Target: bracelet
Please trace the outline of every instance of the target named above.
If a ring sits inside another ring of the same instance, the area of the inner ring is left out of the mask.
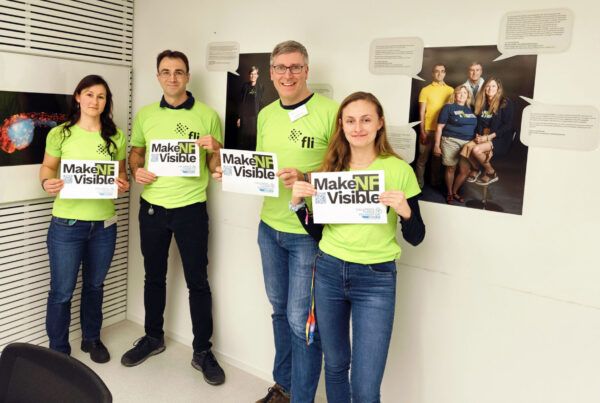
[[[307,173],[303,173],[304,178],[305,182],[310,183],[310,181]]]
[[[49,178],[44,178],[43,180],[42,178],[41,185],[42,189],[45,191],[44,185],[45,183],[48,179]]]
[[[289,201],[289,208],[290,212],[296,212],[298,211],[306,205],[306,203],[304,199],[297,205],[293,205],[291,201]]]

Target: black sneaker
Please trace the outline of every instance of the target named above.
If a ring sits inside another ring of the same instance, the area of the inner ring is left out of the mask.
[[[212,352],[210,350],[206,350],[198,353],[195,352],[191,364],[194,368],[202,372],[203,372],[204,378],[206,382],[212,385],[219,385],[225,382],[225,375],[223,370],[218,363]]]
[[[94,362],[99,363],[107,363],[110,359],[110,355],[107,349],[100,339],[95,340],[82,340],[81,345],[81,350],[90,353],[90,357]]]
[[[149,357],[163,352],[166,348],[164,344],[164,338],[155,338],[145,335],[134,342],[134,347],[128,351],[122,356],[121,361],[122,365],[129,367],[138,365],[145,361]]]

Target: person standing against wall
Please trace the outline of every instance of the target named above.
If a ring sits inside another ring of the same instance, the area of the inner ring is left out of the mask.
[[[282,402],[289,401],[305,403],[313,401],[321,372],[322,354],[318,333],[313,344],[307,345],[305,335],[306,324],[311,297],[312,268],[317,249],[317,243],[302,227],[295,214],[288,209],[294,181],[308,181],[308,173],[319,167],[333,132],[338,106],[335,102],[308,90],[306,82],[308,74],[308,55],[305,47],[296,41],[287,41],[276,45],[271,55],[270,66],[271,78],[280,98],[259,112],[257,130],[257,151],[277,153],[278,166],[283,167],[277,174],[281,180],[278,198],[265,197],[258,232],[258,242],[261,254],[266,291],[273,308],[272,318],[276,352],[274,363],[273,376],[276,383],[260,402]]]
[[[475,61],[471,63],[468,69],[468,79],[464,84],[471,93],[470,97],[471,101],[468,105],[471,109],[474,107],[476,96],[479,90],[484,83],[484,79],[482,76],[482,67],[481,62]]]
[[[59,194],[53,203],[52,217],[47,237],[51,279],[47,304],[46,327],[51,349],[70,354],[69,329],[71,314],[71,301],[80,265],[82,266],[82,284],[80,312],[82,333],[81,350],[90,353],[90,357],[94,362],[103,363],[110,361],[110,354],[100,339],[102,320],[103,284],[111,263],[115,249],[117,229],[114,201],[110,199],[62,199]],[[44,158],[40,171],[41,186],[48,194],[57,195],[64,188],[64,179],[57,178],[61,160],[102,160],[119,162],[119,174],[117,179],[118,193],[122,193],[129,189],[125,164],[126,152],[126,136],[112,121],[112,94],[105,80],[97,75],[88,75],[81,80],[75,89],[67,122],[53,129],[48,133]]]
[[[144,257],[145,279],[144,289],[145,333],[121,359],[123,366],[134,366],[140,364],[148,358],[165,350],[163,324],[163,317],[166,300],[166,280],[168,253],[173,235],[179,250],[189,294],[190,312],[194,337],[192,366],[203,372],[204,378],[209,384],[217,385],[225,382],[225,374],[211,351],[211,338],[213,329],[212,298],[207,275],[208,218],[206,206],[206,189],[209,177],[208,170],[213,172],[219,163],[219,152],[222,140],[221,125],[217,113],[205,104],[195,100],[186,87],[190,78],[188,58],[182,52],[166,50],[157,55],[157,78],[163,90],[163,96],[161,100],[140,109],[136,115],[132,132],[129,162],[132,174],[136,182],[145,186],[140,201],[139,217],[141,249]],[[159,177],[147,169],[148,155],[151,140],[162,140],[166,139],[194,139],[200,147],[200,175],[196,177]]]

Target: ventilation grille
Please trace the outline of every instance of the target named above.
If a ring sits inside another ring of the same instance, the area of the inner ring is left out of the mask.
[[[0,50],[82,60],[124,65],[132,65],[133,21],[133,0],[32,0],[28,1],[2,0],[0,4]]]
[[[46,244],[46,236],[52,211],[52,199],[32,203],[7,205],[0,207],[0,350],[12,342],[44,343],[48,340],[45,329],[46,303],[50,279],[48,258]],[[105,281],[103,311],[105,325],[125,319],[126,307],[127,255],[128,239],[128,193],[124,196],[116,201],[115,206],[118,218],[117,243],[111,267]],[[72,339],[80,335],[79,316],[81,285],[81,269],[73,297],[71,312],[72,317],[70,331]]]

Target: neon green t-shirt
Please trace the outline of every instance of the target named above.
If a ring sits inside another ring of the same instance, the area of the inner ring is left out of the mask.
[[[173,109],[165,107],[161,108],[159,102],[148,105],[140,109],[135,117],[130,144],[134,147],[146,147],[145,166],[147,170],[149,158],[150,140],[185,139],[197,139],[205,135],[209,134],[222,144],[221,122],[215,110],[196,100],[191,109]],[[206,201],[206,190],[210,174],[206,162],[206,151],[201,146],[199,150],[200,158],[200,177],[158,177],[155,182],[145,185],[141,196],[149,203],[167,208],[177,208],[200,202]]]
[[[295,168],[303,172],[312,172],[320,166],[334,129],[336,116],[339,105],[333,101],[318,94],[314,94],[306,103],[308,114],[292,122],[288,114],[290,110],[282,107],[279,100],[272,103],[261,110],[258,116],[257,127],[257,151],[271,152],[277,154],[278,168]],[[291,189],[287,189],[279,180],[279,197],[265,197],[261,214],[261,219],[267,224],[276,230],[283,232],[302,234],[306,233],[301,224],[298,220],[296,214],[289,211],[289,202],[291,198]]]
[[[107,160],[120,161],[126,159],[126,137],[120,129],[111,138],[117,147],[116,152],[111,145],[112,159],[106,148],[106,144],[99,132],[88,132],[76,125],[70,127],[70,135],[63,131],[65,123],[50,130],[46,140],[45,152],[56,158],[78,160]],[[115,216],[114,201],[110,199],[61,199],[59,194],[54,201],[52,214],[56,217],[89,221],[102,221]]]
[[[396,239],[397,220],[397,214],[393,208],[389,208],[386,224],[327,224],[324,228],[322,238],[319,244],[319,248],[326,253],[342,260],[362,264],[373,264],[392,261],[400,257],[401,249]],[[385,158],[379,156],[366,170],[383,170],[385,178],[385,190],[400,190],[404,192],[407,199],[421,193],[413,169],[404,161],[392,156]]]

